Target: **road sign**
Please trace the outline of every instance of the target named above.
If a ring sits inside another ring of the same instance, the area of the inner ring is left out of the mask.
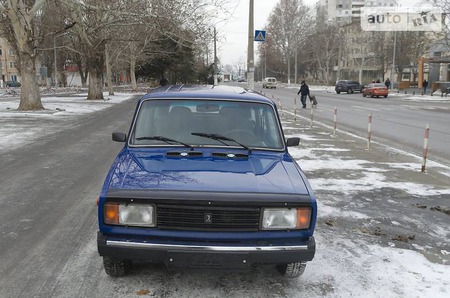
[[[260,30],[255,30],[255,36],[254,40],[257,41],[266,41],[266,31]]]

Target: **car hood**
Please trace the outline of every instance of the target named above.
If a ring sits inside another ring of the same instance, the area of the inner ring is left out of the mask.
[[[168,157],[166,152],[151,153],[135,152],[124,150],[117,158],[111,169],[108,189],[139,189],[207,191],[230,192],[247,192],[303,194],[309,194],[303,175],[293,159],[288,155],[281,153],[262,154],[251,153],[248,158],[216,158],[203,154],[199,157]]]

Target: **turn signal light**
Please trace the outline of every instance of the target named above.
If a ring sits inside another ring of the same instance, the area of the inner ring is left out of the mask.
[[[301,229],[306,229],[308,228],[310,223],[311,209],[309,208],[298,208],[297,211],[297,221],[296,228]]]
[[[117,204],[108,203],[104,205],[104,219],[106,224],[119,224],[119,205]]]

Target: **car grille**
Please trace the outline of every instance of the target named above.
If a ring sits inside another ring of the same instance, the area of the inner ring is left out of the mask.
[[[199,231],[258,231],[260,216],[260,209],[248,207],[241,208],[231,207],[186,206],[181,205],[157,205],[157,228],[162,229],[190,230]]]

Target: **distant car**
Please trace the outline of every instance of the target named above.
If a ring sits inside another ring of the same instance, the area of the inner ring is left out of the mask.
[[[368,96],[375,97],[384,96],[386,99],[388,95],[388,89],[384,84],[380,83],[369,83],[364,89],[362,93],[363,97]]]
[[[6,81],[5,83],[6,87],[21,87],[21,83],[16,81]]]
[[[238,80],[236,81],[241,82],[246,82],[246,79],[244,78],[238,78]]]
[[[298,146],[299,137],[285,137],[275,103],[270,99],[257,93],[233,86],[220,85],[216,86],[171,86],[161,87],[142,97],[138,103],[128,134],[116,132],[112,136],[113,141],[123,142],[124,146],[111,166],[104,183],[98,202],[98,219],[99,227],[97,245],[106,273],[112,276],[124,276],[134,261],[146,261],[164,264],[169,268],[246,269],[255,264],[274,264],[286,277],[295,278],[303,273],[307,262],[313,259],[315,252],[314,232],[317,214],[316,198],[307,179],[300,166],[288,151],[288,146]]]
[[[266,77],[263,81],[262,87],[265,88],[275,88],[276,90],[277,84],[277,79],[274,77]]]
[[[335,89],[336,93],[339,94],[342,92],[346,92],[349,94],[355,92],[353,91],[362,92],[364,88],[364,86],[357,81],[349,80],[340,80],[336,82]]]

